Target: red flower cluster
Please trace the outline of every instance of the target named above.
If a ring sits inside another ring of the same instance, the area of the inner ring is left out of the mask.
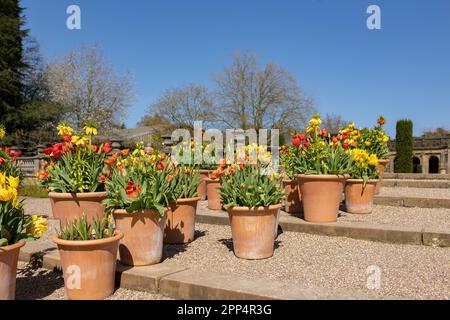
[[[125,189],[126,193],[129,198],[137,198],[139,195],[141,190],[141,186],[136,186],[134,182],[130,181],[129,181]]]
[[[386,122],[384,117],[382,116],[381,116],[377,119],[377,123],[381,126],[383,126]]]
[[[107,141],[103,143],[101,147],[101,151],[104,153],[110,153],[112,151],[112,147],[111,142]]]
[[[6,162],[7,161],[3,158],[0,158],[0,165],[4,165]]]
[[[43,152],[46,155],[50,157],[57,158],[61,157],[63,153],[68,152],[66,151],[70,150],[70,146],[66,143],[60,142],[61,143],[57,143],[50,147],[44,149]]]
[[[10,157],[14,158],[22,156],[22,152],[18,151],[13,151],[11,147],[4,147],[3,149]]]
[[[292,136],[292,145],[298,149],[301,147],[308,148],[310,145],[310,143],[305,134],[297,134]]]

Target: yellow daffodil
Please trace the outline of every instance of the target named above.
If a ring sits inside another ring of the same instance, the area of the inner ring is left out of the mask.
[[[19,185],[20,181],[19,177],[17,177],[9,176],[8,179],[9,186],[12,188],[17,189]]]
[[[31,218],[31,222],[28,226],[26,231],[34,237],[37,238],[41,237],[43,233],[47,230],[48,222],[46,218],[39,216],[33,215]]]

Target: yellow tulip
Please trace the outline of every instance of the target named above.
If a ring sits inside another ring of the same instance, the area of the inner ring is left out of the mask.
[[[4,188],[0,189],[0,201],[4,202],[8,202],[12,200],[13,200],[14,196],[13,189],[9,188]]]
[[[34,215],[31,218],[32,220],[30,224],[29,224],[27,228],[27,232],[32,235],[33,235],[33,237],[37,238],[41,237],[43,233],[47,230],[48,222],[46,218]]]
[[[17,177],[9,176],[8,179],[9,186],[12,188],[17,189],[19,185],[20,181],[19,177]]]

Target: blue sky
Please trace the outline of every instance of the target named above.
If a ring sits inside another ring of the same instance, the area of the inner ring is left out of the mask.
[[[258,53],[262,62],[274,62],[290,70],[307,93],[314,98],[317,109],[323,113],[337,113],[361,126],[371,125],[381,113],[388,119],[388,132],[395,135],[395,121],[402,118],[413,119],[415,134],[440,126],[450,128],[450,6],[449,0],[397,0],[393,1],[339,0],[161,0],[21,0],[31,33],[41,43],[43,55],[49,60],[83,44],[98,44],[118,71],[131,71],[136,93],[126,124],[131,128],[141,118],[148,106],[164,89],[190,83],[199,83],[212,87],[212,77],[231,61],[231,55],[238,50],[251,50]],[[66,26],[66,8],[72,4],[80,5],[81,10],[82,30],[68,30]],[[367,7],[372,4],[380,5],[382,15],[382,30],[368,30],[366,26]]]

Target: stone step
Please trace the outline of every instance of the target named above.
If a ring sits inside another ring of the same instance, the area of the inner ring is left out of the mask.
[[[393,173],[387,173],[387,172],[382,176],[386,179],[410,179],[417,180],[415,179],[426,180],[450,180],[450,174],[417,174],[411,173],[413,174]]]
[[[420,188],[450,188],[450,180],[424,180],[416,179],[418,180],[406,179],[383,179],[382,186],[385,187],[397,187]]]

